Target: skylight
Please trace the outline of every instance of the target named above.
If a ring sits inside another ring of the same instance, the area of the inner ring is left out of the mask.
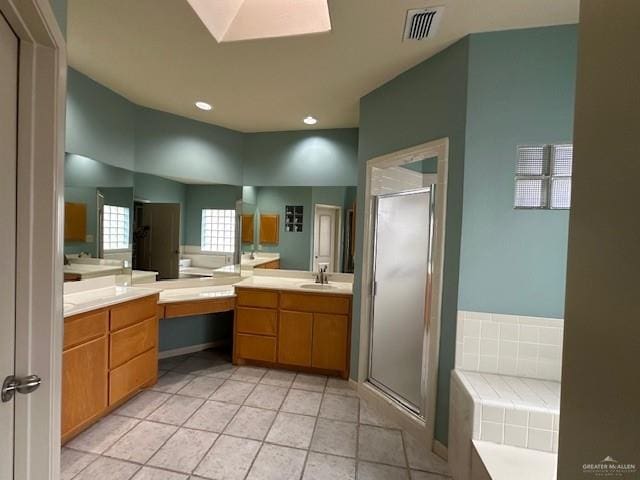
[[[331,24],[327,0],[188,0],[190,5],[210,32],[218,42],[229,42],[253,39],[257,39],[303,35],[326,32],[331,31]]]

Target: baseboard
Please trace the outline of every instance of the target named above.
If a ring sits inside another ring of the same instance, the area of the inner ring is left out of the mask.
[[[168,350],[160,351],[158,355],[159,359],[171,358],[172,357],[199,352],[209,348],[223,347],[229,344],[229,340],[217,340],[217,341],[194,345]]]
[[[434,453],[440,457],[445,460],[448,460],[448,447],[443,444],[437,440],[435,439],[434,438],[433,449],[432,448],[433,452]]]

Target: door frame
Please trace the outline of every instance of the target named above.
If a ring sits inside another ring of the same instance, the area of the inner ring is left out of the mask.
[[[342,269],[342,263],[341,259],[342,255],[342,245],[343,227],[342,223],[343,209],[341,206],[326,204],[314,204],[313,215],[313,232],[311,240],[311,271],[314,271],[315,259],[315,245],[316,225],[315,225],[318,208],[322,208],[334,210],[335,220],[335,229],[333,241],[334,245],[333,268],[332,273],[339,273]]]
[[[62,267],[64,199],[63,190],[63,160],[65,140],[66,62],[65,41],[48,0],[0,0],[0,10],[20,41],[19,63],[17,191],[16,320],[15,375],[38,374],[44,380],[39,389],[29,395],[16,395],[15,403],[14,478],[23,480],[57,480],[60,472],[60,416],[63,319],[62,304],[63,271]]]
[[[433,449],[435,425],[442,299],[442,285],[444,261],[445,229],[447,205],[447,192],[449,139],[446,137],[370,159],[366,162],[365,177],[363,247],[361,288],[360,293],[360,329],[358,375],[359,390],[365,398],[369,398],[387,411],[405,428],[424,441],[429,449]],[[374,168],[385,168],[403,165],[424,159],[437,157],[437,171],[435,183],[435,204],[433,220],[433,241],[432,254],[433,264],[431,308],[427,320],[428,343],[425,357],[428,367],[423,385],[425,396],[423,410],[424,420],[414,415],[389,399],[367,381],[369,368],[372,301],[372,289],[374,250],[375,198],[372,194],[372,177]]]

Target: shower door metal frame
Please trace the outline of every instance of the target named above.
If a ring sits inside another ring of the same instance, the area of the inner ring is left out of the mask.
[[[372,228],[373,234],[372,243],[373,261],[371,269],[371,305],[369,317],[369,342],[368,381],[381,390],[392,399],[420,418],[424,418],[425,398],[424,384],[426,379],[425,365],[427,352],[426,345],[428,332],[427,325],[427,319],[430,315],[431,293],[430,287],[433,257],[433,235],[434,213],[436,186],[432,185],[427,187],[373,196],[373,223]],[[373,346],[375,322],[375,299],[377,286],[376,277],[378,225],[378,207],[380,199],[385,198],[413,195],[424,193],[429,193],[429,203],[427,207],[429,211],[427,266],[427,277],[425,281],[425,300],[423,316],[424,323],[422,360],[421,385],[421,405],[415,405],[372,376],[373,356]]]
[[[362,396],[375,402],[389,414],[405,429],[421,439],[427,448],[445,454],[446,448],[434,439],[438,379],[440,336],[443,284],[444,249],[446,233],[448,166],[449,150],[449,137],[445,137],[428,142],[366,160],[364,195],[359,203],[358,215],[362,215],[364,225],[358,242],[361,247],[360,309],[359,314],[360,323],[357,368],[357,378],[359,390]],[[432,253],[431,312],[426,320],[428,332],[426,363],[427,361],[426,379],[423,385],[425,393],[424,418],[420,418],[391,400],[384,392],[368,381],[370,340],[370,314],[372,303],[372,283],[373,241],[373,190],[372,179],[374,169],[406,165],[427,158],[437,158],[437,172],[434,183],[436,185],[434,198],[435,204],[432,220],[433,230]]]

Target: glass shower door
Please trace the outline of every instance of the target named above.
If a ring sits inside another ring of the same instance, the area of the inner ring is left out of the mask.
[[[371,333],[369,381],[406,407],[418,414],[422,414],[423,396],[423,364],[426,341],[425,317],[427,309],[427,288],[430,271],[431,205],[432,187],[413,191],[377,196],[375,206],[375,232],[373,284],[373,305]]]

